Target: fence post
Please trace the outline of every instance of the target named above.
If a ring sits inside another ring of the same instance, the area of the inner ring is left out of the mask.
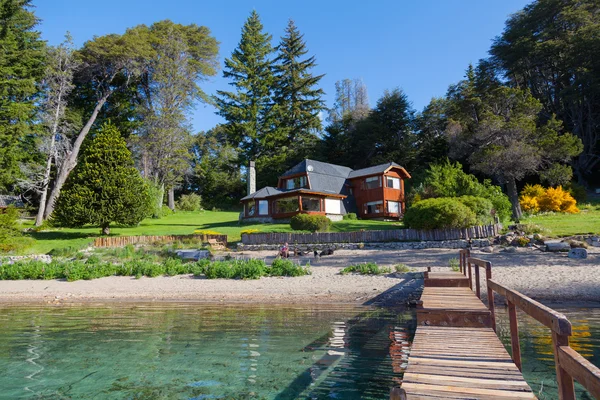
[[[470,289],[473,290],[473,281],[472,272],[471,263],[467,261],[468,272],[469,284]]]
[[[480,280],[480,276],[479,265],[475,264],[475,272],[476,294],[479,299],[481,299],[481,293]]]
[[[553,330],[552,333],[552,340],[556,371],[556,376],[558,387],[559,400],[574,400],[576,399],[575,395],[573,378],[561,367],[559,359],[559,347],[564,346],[569,346],[569,335],[560,335]]]
[[[490,262],[486,262],[486,285],[488,301],[488,307],[491,313],[492,324],[492,328],[496,333],[495,307],[494,300],[494,293],[492,289],[488,286],[488,281],[492,279],[492,266]]]
[[[515,305],[511,301],[507,300],[508,305],[509,321],[511,337],[512,358],[519,371],[522,371],[522,365],[521,358],[520,345],[518,333],[518,323],[516,309]]]

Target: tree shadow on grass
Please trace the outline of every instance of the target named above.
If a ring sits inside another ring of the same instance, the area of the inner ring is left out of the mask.
[[[66,240],[81,239],[85,239],[89,238],[90,240],[96,237],[100,236],[100,234],[87,233],[83,232],[74,232],[52,231],[45,232],[29,232],[26,234],[38,241],[51,240]]]

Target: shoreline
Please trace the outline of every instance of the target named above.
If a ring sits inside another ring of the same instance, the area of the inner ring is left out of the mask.
[[[447,271],[449,261],[458,257],[457,250],[435,249],[411,250],[366,250],[338,250],[334,255],[317,259],[306,257],[295,260],[303,264],[310,261],[312,275],[297,277],[266,277],[256,280],[235,280],[195,278],[187,274],[173,277],[140,278],[111,276],[87,281],[41,280],[0,281],[0,305],[36,304],[151,303],[155,304],[194,303],[276,304],[295,305],[326,304],[404,306],[420,286],[418,276],[430,266],[435,271]],[[515,253],[472,251],[472,256],[492,262],[493,279],[544,304],[560,307],[600,307],[600,248],[588,249],[588,258],[583,260],[569,259],[566,254],[541,252],[522,248]],[[370,261],[389,268],[402,263],[412,269],[410,273],[373,276],[348,274],[340,276],[339,271],[346,266]],[[231,253],[237,257],[265,259],[268,263],[274,258],[273,251]],[[482,297],[485,298],[485,284],[482,284]]]

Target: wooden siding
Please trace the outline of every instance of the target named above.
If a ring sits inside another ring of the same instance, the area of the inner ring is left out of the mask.
[[[394,170],[386,171],[388,172],[354,178],[350,180],[356,204],[357,214],[363,218],[399,218],[405,210],[404,180],[400,174]],[[371,202],[382,201],[383,213],[365,213],[365,204]],[[374,176],[381,177],[382,186],[377,188],[367,189],[365,185],[365,179]],[[400,203],[401,212],[397,214],[387,212],[387,201],[394,201]],[[386,187],[386,177],[392,177],[400,179],[400,189],[395,189]]]
[[[296,233],[266,233],[242,234],[242,243],[248,245],[275,244],[287,243],[294,244],[315,244],[338,243],[359,243],[382,242],[415,241],[432,241],[470,239],[485,238],[497,235],[500,230],[500,225],[490,225],[488,226],[479,226],[462,229],[434,230],[425,230],[405,229],[372,231],[338,232]]]
[[[215,239],[216,241],[227,245],[227,235],[204,235],[200,234],[196,235],[175,235],[153,236],[127,236],[105,237],[95,238],[93,245],[96,247],[123,247],[127,245],[130,245],[146,243],[169,243],[186,240],[193,241],[197,241],[200,243],[208,243],[209,239]]]

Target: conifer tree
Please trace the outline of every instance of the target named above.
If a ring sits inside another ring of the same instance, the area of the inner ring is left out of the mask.
[[[40,33],[34,30],[39,21],[31,11],[31,0],[0,0],[0,75],[0,190],[10,190],[20,174],[19,164],[30,159],[32,154],[36,154],[32,140],[33,124],[36,114],[36,96],[40,93],[36,83],[42,76],[44,72],[45,43],[40,39]]]
[[[66,182],[56,203],[56,207],[53,215],[54,221],[63,226],[78,227],[88,224],[100,226],[102,234],[108,235],[110,231],[110,224],[114,223],[131,226],[137,224],[150,213],[151,198],[146,184],[135,167],[131,154],[119,132],[113,125],[104,124],[84,150],[77,165]]]
[[[291,19],[280,42],[276,49],[278,53],[274,67],[275,76],[274,95],[274,107],[279,135],[286,140],[284,144],[291,147],[297,158],[304,158],[317,141],[315,133],[321,129],[321,120],[318,114],[325,109],[322,97],[324,91],[316,86],[324,75],[313,75],[311,71],[316,65],[316,60],[314,56],[302,59],[308,52],[303,36]]]
[[[236,91],[218,91],[215,100],[219,113],[227,122],[224,126],[231,144],[240,147],[240,162],[243,166],[250,160],[265,156],[274,150],[276,145],[269,136],[272,132],[271,109],[271,96],[273,81],[273,67],[271,37],[268,33],[263,32],[263,26],[257,13],[253,11],[242,28],[242,35],[239,45],[233,52],[230,58],[225,60],[224,77],[232,80],[231,84]]]

